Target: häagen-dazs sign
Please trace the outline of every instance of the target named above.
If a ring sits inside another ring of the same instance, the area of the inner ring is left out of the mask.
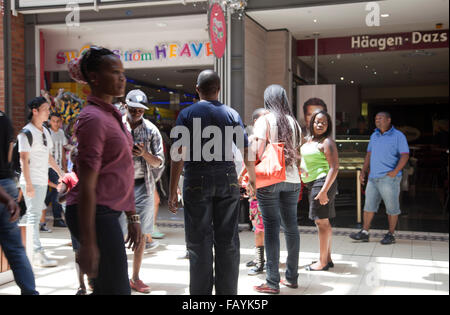
[[[390,36],[381,35],[383,36],[351,36],[351,48],[354,49],[375,48],[381,51],[383,51],[391,47],[400,47],[406,44],[410,43],[414,45],[433,43],[437,44],[444,43],[448,42],[448,37],[447,33],[443,32],[424,33],[420,32],[413,32],[406,35]]]
[[[402,50],[415,50],[424,49],[445,48],[449,47],[449,30],[437,30],[435,31],[417,31],[406,33],[367,35],[359,35],[347,37],[329,38],[319,39],[319,55],[345,54],[373,52],[380,52]],[[298,56],[313,56],[315,51],[314,40],[297,40]]]

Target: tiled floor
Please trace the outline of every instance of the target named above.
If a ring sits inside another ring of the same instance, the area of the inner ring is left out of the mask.
[[[411,232],[401,232],[396,244],[391,246],[383,246],[379,244],[380,237],[385,231],[372,231],[371,243],[355,243],[347,237],[351,230],[347,229],[336,229],[333,241],[333,259],[336,265],[331,271],[309,273],[303,267],[318,258],[318,240],[314,228],[301,227],[300,279],[298,289],[281,288],[281,295],[298,295],[302,294],[321,295],[330,295],[391,294],[445,295],[449,294],[449,253],[448,234],[439,234]],[[160,221],[160,230],[167,234],[157,249],[145,255],[140,278],[151,286],[153,295],[181,295],[188,294],[189,273],[188,272],[188,260],[178,259],[185,252],[183,222]],[[74,295],[77,288],[77,282],[73,252],[68,245],[70,238],[67,229],[55,229],[53,233],[41,235],[42,242],[51,257],[59,261],[59,267],[47,269],[35,269],[36,280],[39,292],[45,295]],[[253,286],[261,284],[265,280],[265,275],[248,276],[245,263],[253,258],[253,234],[249,231],[242,231],[240,235],[241,243],[241,260],[239,286],[239,295],[254,295]],[[0,295],[19,294],[17,286],[13,282],[0,286]],[[286,254],[284,239],[282,235],[281,270],[284,270]],[[132,262],[132,254],[129,254],[129,266]]]

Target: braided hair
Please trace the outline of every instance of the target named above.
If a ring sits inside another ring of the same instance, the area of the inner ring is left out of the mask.
[[[89,77],[89,72],[98,72],[100,69],[102,63],[105,56],[117,56],[110,50],[105,48],[101,48],[92,46],[83,56],[81,61],[80,68],[83,77],[88,84],[90,84]]]
[[[278,129],[278,140],[285,143],[284,149],[285,157],[285,162],[287,166],[295,165],[300,158],[299,150],[300,144],[300,132],[297,122],[295,125],[295,135],[296,143],[293,143],[294,134],[291,125],[287,116],[291,116],[294,120],[295,123],[296,119],[293,114],[289,103],[285,89],[279,85],[271,85],[265,90],[264,97],[264,104],[265,108],[275,115]]]

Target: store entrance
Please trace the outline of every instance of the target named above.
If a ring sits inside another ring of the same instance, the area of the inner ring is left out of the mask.
[[[311,7],[279,9],[276,21],[274,12],[257,11],[249,13],[250,17],[267,30],[288,29],[294,38],[296,48],[292,58],[292,75],[296,86],[293,92],[298,118],[302,122],[302,110],[307,100],[313,97],[326,100],[331,115],[335,117],[336,138],[341,166],[338,178],[339,193],[336,200],[337,215],[333,226],[351,228],[361,227],[365,188],[358,184],[358,169],[362,168],[370,137],[375,128],[374,120],[377,113],[385,110],[392,115],[392,124],[406,135],[410,149],[410,160],[403,173],[401,188],[401,206],[402,214],[399,219],[399,230],[448,233],[449,145],[448,141],[449,123],[449,37],[448,2],[433,0],[428,1],[425,15],[420,0],[410,0],[407,12],[402,1],[388,0],[380,2],[380,26],[372,27],[364,23],[365,3],[353,3]],[[382,204],[372,223],[372,229],[387,229],[387,218]],[[307,197],[304,193],[299,212],[299,225],[314,225],[308,217]],[[322,88],[332,92],[321,92]]]

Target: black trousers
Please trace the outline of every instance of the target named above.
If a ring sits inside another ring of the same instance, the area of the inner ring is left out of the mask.
[[[185,218],[185,229],[187,246],[190,262],[190,295],[211,295],[214,286],[216,295],[237,295],[240,255],[240,244],[238,230],[240,193],[235,167],[216,167],[189,168],[185,172],[183,191]],[[213,254],[214,247],[215,258]]]
[[[128,274],[128,266],[123,233],[119,222],[119,218],[122,212],[112,210],[105,206],[97,205],[96,212],[96,229],[97,243],[100,253],[100,259],[97,279],[94,279],[94,295],[130,295],[131,291]],[[66,219],[68,227],[75,238],[79,240],[79,218],[76,204],[66,208]]]

